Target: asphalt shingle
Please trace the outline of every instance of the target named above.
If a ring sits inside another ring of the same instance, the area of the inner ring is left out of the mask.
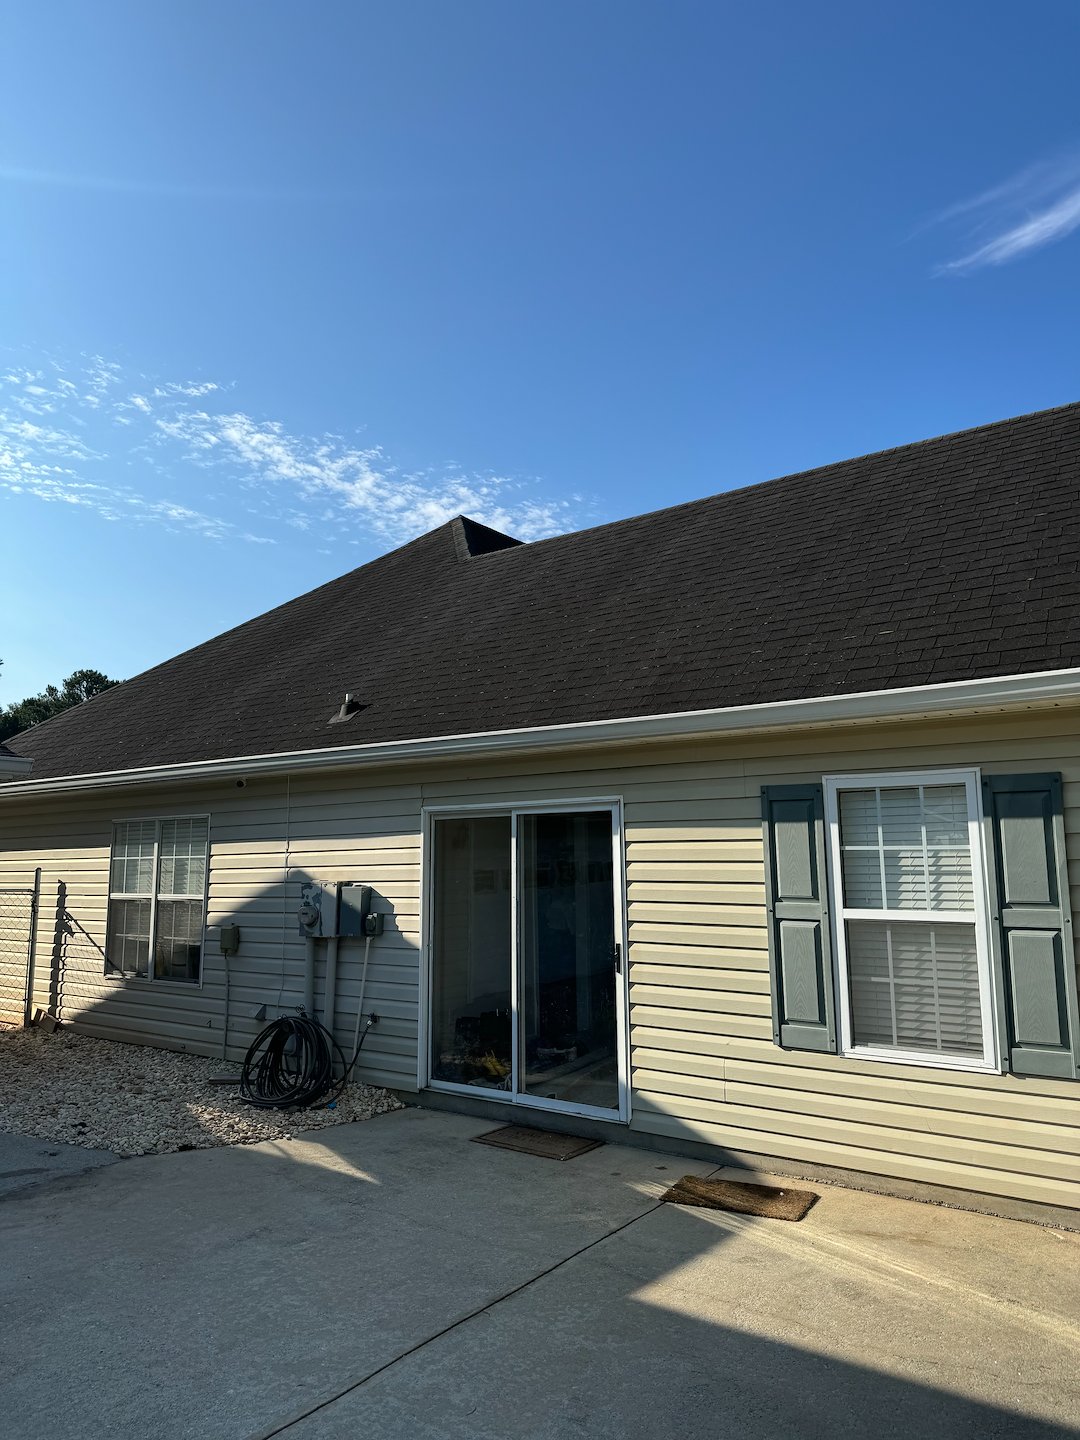
[[[816,469],[635,518],[523,546],[463,518],[197,647],[8,742],[13,752],[34,757],[34,779],[192,761],[740,705],[1080,666],[1080,403]],[[328,724],[348,690],[363,706],[346,724]]]

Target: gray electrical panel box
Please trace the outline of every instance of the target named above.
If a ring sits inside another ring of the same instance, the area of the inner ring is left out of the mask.
[[[340,933],[338,927],[340,882],[304,881],[300,888],[300,903],[297,913],[299,932],[302,936],[317,938],[334,937]]]
[[[339,917],[341,937],[363,938],[383,933],[383,916],[372,909],[373,895],[371,887],[363,883],[343,882],[341,886]]]

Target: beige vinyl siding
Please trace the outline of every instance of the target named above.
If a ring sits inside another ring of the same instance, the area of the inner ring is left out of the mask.
[[[717,803],[708,832],[674,813],[664,825],[635,823],[640,812],[629,792],[626,805],[632,952],[633,1127],[669,1138],[694,1138],[745,1154],[842,1167],[880,1175],[1062,1205],[1080,1206],[1080,1083],[1021,1079],[783,1051],[772,1045],[760,822],[756,818],[762,784],[816,782],[823,774],[963,765],[998,771],[1061,770],[1065,777],[1066,817],[1073,889],[1080,880],[1080,756],[1075,711],[1010,719],[966,720],[885,729],[871,726],[726,745],[727,758],[742,760],[743,797]]]
[[[229,921],[241,925],[241,951],[233,962],[228,1053],[238,1059],[260,1025],[253,1012],[265,1003],[269,1019],[301,1002],[304,950],[294,918],[302,878],[354,879],[373,885],[387,928],[373,945],[366,1007],[381,1015],[363,1053],[362,1079],[415,1090],[418,1070],[422,806],[498,804],[620,796],[625,809],[633,1132],[706,1143],[767,1162],[841,1167],[893,1180],[966,1188],[983,1193],[1080,1208],[1080,1082],[999,1076],[782,1051],[772,1045],[760,803],[761,785],[817,781],[826,773],[965,766],[1001,771],[1062,770],[1074,910],[1080,907],[1080,708],[1062,707],[1018,714],[883,726],[870,724],[696,743],[638,745],[564,755],[340,772],[161,790],[0,808],[0,885],[44,867],[44,919],[38,944],[38,1004],[46,1002],[54,952],[59,958],[61,1012],[91,1033],[221,1053],[225,976],[216,927]],[[110,821],[131,815],[211,814],[208,932],[201,988],[108,979],[102,973]],[[337,1036],[348,1047],[359,997],[361,944],[347,942],[338,965]],[[55,926],[57,884],[66,885],[69,924]]]
[[[365,1009],[377,1011],[381,1022],[365,1043],[365,1080],[415,1088],[420,874],[419,787],[348,786],[311,784],[304,795],[285,780],[150,790],[0,810],[0,884],[17,883],[31,856],[42,865],[43,902],[35,968],[35,1004],[56,1003],[61,1017],[102,1038],[163,1045],[207,1055],[222,1054],[225,1013],[225,964],[217,938],[222,923],[241,926],[241,952],[230,961],[228,1057],[237,1061],[266,1021],[254,1013],[265,1004],[268,1020],[302,1003],[305,947],[294,919],[304,878],[359,879],[374,886],[386,918],[385,931],[372,948]],[[206,939],[200,985],[127,979],[103,974],[112,821],[129,818],[208,813],[211,817]],[[343,944],[338,974],[335,1034],[351,1050],[360,984],[362,945]],[[322,956],[317,969],[316,1004],[323,1013]]]

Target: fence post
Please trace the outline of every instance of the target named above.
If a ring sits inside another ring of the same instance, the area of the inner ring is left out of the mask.
[[[35,871],[34,887],[31,899],[31,904],[27,956],[23,1025],[28,1028],[31,1023],[33,1000],[35,957],[35,950],[40,902],[42,869],[38,866]]]

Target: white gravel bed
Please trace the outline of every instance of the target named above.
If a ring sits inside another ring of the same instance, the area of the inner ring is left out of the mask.
[[[368,1118],[403,1107],[387,1090],[351,1083],[334,1108],[267,1112],[244,1104],[233,1087],[210,1085],[208,1077],[240,1069],[219,1060],[90,1038],[63,1028],[55,1032],[0,1028],[0,1131],[115,1152],[126,1157],[287,1138],[301,1132]]]

